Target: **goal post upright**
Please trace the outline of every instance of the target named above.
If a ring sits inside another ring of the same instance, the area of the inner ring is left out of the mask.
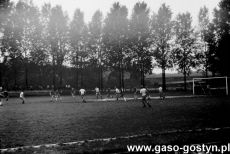
[[[228,97],[228,77],[226,76],[225,80],[226,78],[226,94]]]
[[[193,95],[195,95],[195,81],[194,83],[195,78],[193,78]]]

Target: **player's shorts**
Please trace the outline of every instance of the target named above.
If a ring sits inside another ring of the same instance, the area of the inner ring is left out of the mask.
[[[25,98],[23,97],[19,97],[20,99],[25,100]]]
[[[146,101],[147,95],[143,96],[142,97],[142,101]]]

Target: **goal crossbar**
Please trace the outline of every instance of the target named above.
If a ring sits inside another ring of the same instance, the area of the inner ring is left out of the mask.
[[[193,78],[193,80],[197,80],[195,79],[200,80],[205,79],[207,79],[205,80],[214,79],[227,78],[229,77],[210,77],[206,78]]]

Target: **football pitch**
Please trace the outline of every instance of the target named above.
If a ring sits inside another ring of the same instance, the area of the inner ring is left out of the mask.
[[[114,138],[125,137],[142,134],[152,134],[156,135],[155,141],[150,143],[161,144],[170,144],[180,142],[191,144],[195,142],[222,142],[228,140],[229,130],[220,134],[213,133],[212,130],[216,130],[224,128],[230,128],[230,97],[213,97],[167,98],[163,101],[156,99],[150,99],[151,108],[143,108],[140,100],[129,100],[125,103],[123,100],[115,101],[95,101],[94,96],[87,97],[87,103],[81,103],[80,97],[76,103],[71,96],[64,96],[62,102],[51,103],[49,97],[29,97],[26,104],[22,104],[18,98],[13,98],[0,107],[0,149],[19,147],[34,145],[40,145],[56,143],[65,143],[79,141],[107,138]],[[197,130],[203,130],[202,135],[202,139],[190,139],[195,135]],[[175,132],[170,137],[166,135],[171,132]],[[181,133],[187,133],[186,136]],[[162,134],[166,134],[164,137]]]

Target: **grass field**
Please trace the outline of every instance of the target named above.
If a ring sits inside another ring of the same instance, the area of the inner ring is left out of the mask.
[[[152,99],[150,102],[153,108],[143,108],[140,100],[135,101],[130,99],[128,102],[121,101],[89,101],[86,103],[74,102],[71,97],[65,96],[62,103],[53,103],[49,102],[49,97],[31,97],[27,98],[28,103],[22,105],[19,99],[13,97],[0,108],[0,149],[31,145],[36,145],[52,143],[61,143],[85,140],[135,135],[140,134],[155,134],[154,143],[161,143],[169,144],[179,142],[189,143],[194,142],[208,142],[225,141],[229,131],[214,135],[215,133],[209,131],[200,133],[201,139],[191,139],[196,133],[191,133],[187,132],[187,135],[183,135],[186,131],[209,128],[223,128],[230,127],[230,121],[228,117],[230,116],[230,97],[206,97],[184,98],[177,98],[167,99],[163,102],[157,99]],[[167,132],[175,132],[178,131],[182,132],[163,136],[158,134],[167,134]],[[87,100],[92,100],[94,96],[90,96]],[[121,141],[120,143],[127,143],[127,141]],[[153,139],[149,137],[148,141]]]

